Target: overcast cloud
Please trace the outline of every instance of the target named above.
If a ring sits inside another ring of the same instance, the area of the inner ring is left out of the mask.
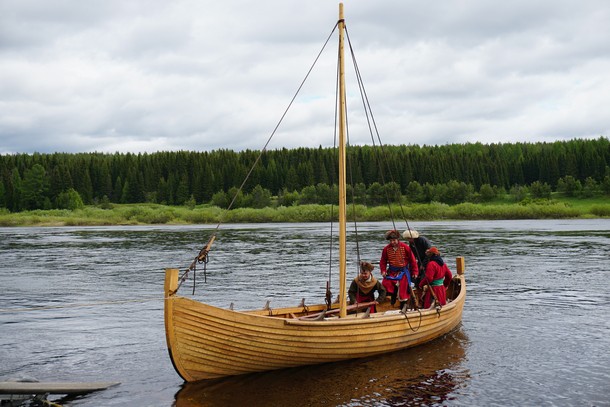
[[[338,18],[338,0],[201,1],[121,0],[0,0],[0,153],[65,152],[149,152],[175,150],[261,149],[267,140]],[[437,144],[479,142],[551,141],[608,136],[610,125],[610,4],[605,0],[572,1],[550,0],[500,2],[484,0],[460,1],[348,0],[344,3],[347,27],[382,141],[386,144]],[[336,39],[334,34],[321,60],[268,148],[333,146]],[[349,93],[350,143],[365,144],[370,138],[357,114],[362,105],[355,87]]]

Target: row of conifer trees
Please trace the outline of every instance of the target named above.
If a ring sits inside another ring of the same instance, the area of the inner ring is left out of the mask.
[[[418,146],[414,145],[386,146],[382,149],[365,146],[353,146],[348,149],[348,180],[356,200],[368,205],[377,204],[403,196],[414,202],[438,201],[450,203],[481,200],[498,193],[512,191],[517,197],[519,188],[529,188],[537,195],[544,196],[558,190],[571,194],[593,194],[606,193],[610,179],[610,141],[601,137],[593,140],[579,139],[549,143],[455,144],[440,146]],[[223,206],[232,197],[259,155],[259,151],[216,150],[209,152],[190,152],[186,151],[133,154],[129,153],[96,153],[10,154],[0,155],[0,207],[13,211],[71,206],[74,199],[90,204],[105,202],[128,203],[157,202],[171,205],[211,203]],[[332,191],[337,182],[337,157],[334,148],[314,148],[282,149],[264,152],[244,187],[238,206],[259,206],[268,201],[278,204],[321,203],[331,200]]]

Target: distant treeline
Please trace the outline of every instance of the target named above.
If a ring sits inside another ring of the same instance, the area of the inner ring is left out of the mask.
[[[438,146],[353,146],[348,148],[348,183],[354,187],[348,191],[370,204],[378,204],[386,190],[392,202],[398,194],[414,202],[447,201],[463,202],[475,196],[480,198],[521,187],[533,188],[542,196],[558,189],[568,194],[586,190],[592,193],[608,193],[610,186],[610,142],[606,137],[593,140],[575,140],[549,143],[457,144]],[[209,152],[191,152],[185,151],[132,154],[128,153],[92,153],[14,154],[0,155],[0,207],[13,211],[58,208],[71,208],[85,204],[130,203],[152,202],[173,205],[210,203],[225,207],[243,181],[259,155],[259,151],[216,150]],[[266,206],[275,195],[275,202],[284,205],[299,203],[325,203],[332,198],[337,180],[337,156],[335,148],[319,148],[266,150],[254,168],[235,206]]]

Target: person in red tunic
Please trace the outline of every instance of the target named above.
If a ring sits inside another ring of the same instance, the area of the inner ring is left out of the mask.
[[[418,267],[414,256],[408,244],[400,242],[400,233],[395,230],[391,230],[385,233],[386,240],[389,240],[389,244],[385,246],[382,252],[380,263],[380,268],[383,278],[382,283],[391,297],[391,303],[393,306],[397,298],[401,303],[401,307],[409,298],[409,290],[412,279],[418,276]]]
[[[350,304],[371,302],[376,301],[379,303],[384,301],[386,296],[386,290],[384,287],[372,274],[374,267],[371,263],[363,261],[360,264],[360,275],[353,280],[348,291],[349,301]],[[376,308],[374,304],[371,307],[371,312],[376,312]],[[377,299],[375,299],[375,292],[377,292]]]
[[[419,283],[419,288],[423,290],[423,294],[422,298],[423,304],[423,308],[429,308],[432,304],[432,300],[438,300],[437,306],[442,306],[446,304],[446,290],[450,283],[453,277],[451,272],[447,265],[441,257],[437,247],[432,247],[426,251],[426,255],[429,260],[426,267],[425,274]]]

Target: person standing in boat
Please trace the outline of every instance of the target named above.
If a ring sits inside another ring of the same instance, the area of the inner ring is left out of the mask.
[[[419,274],[418,278],[421,279],[423,273],[426,269],[426,266],[428,262],[428,258],[425,253],[429,249],[433,246],[431,243],[426,237],[422,235],[417,231],[409,228],[403,232],[403,238],[409,242],[409,246],[414,254],[418,265],[418,269],[423,271]],[[416,286],[420,282],[416,280],[414,282]]]
[[[423,300],[423,308],[428,308],[432,305],[432,301],[436,300],[438,305],[442,306],[446,304],[446,290],[450,283],[453,277],[449,268],[440,255],[440,253],[436,247],[432,247],[426,251],[426,256],[428,260],[425,272],[418,285],[423,291],[422,302]]]
[[[360,266],[360,271],[358,276],[352,282],[348,291],[349,301],[350,305],[353,304],[371,302],[376,301],[380,303],[385,300],[386,294],[386,289],[372,274],[374,267],[370,262],[361,261]],[[371,307],[371,312],[376,312],[376,308],[374,304]],[[377,292],[377,298],[375,298],[375,292]]]
[[[401,305],[409,299],[409,291],[412,279],[418,276],[418,266],[412,251],[408,245],[400,241],[400,233],[396,230],[391,230],[385,233],[386,240],[389,240],[389,244],[385,246],[382,252],[380,263],[380,268],[383,278],[382,283],[391,297],[391,303],[393,306],[398,296]]]

